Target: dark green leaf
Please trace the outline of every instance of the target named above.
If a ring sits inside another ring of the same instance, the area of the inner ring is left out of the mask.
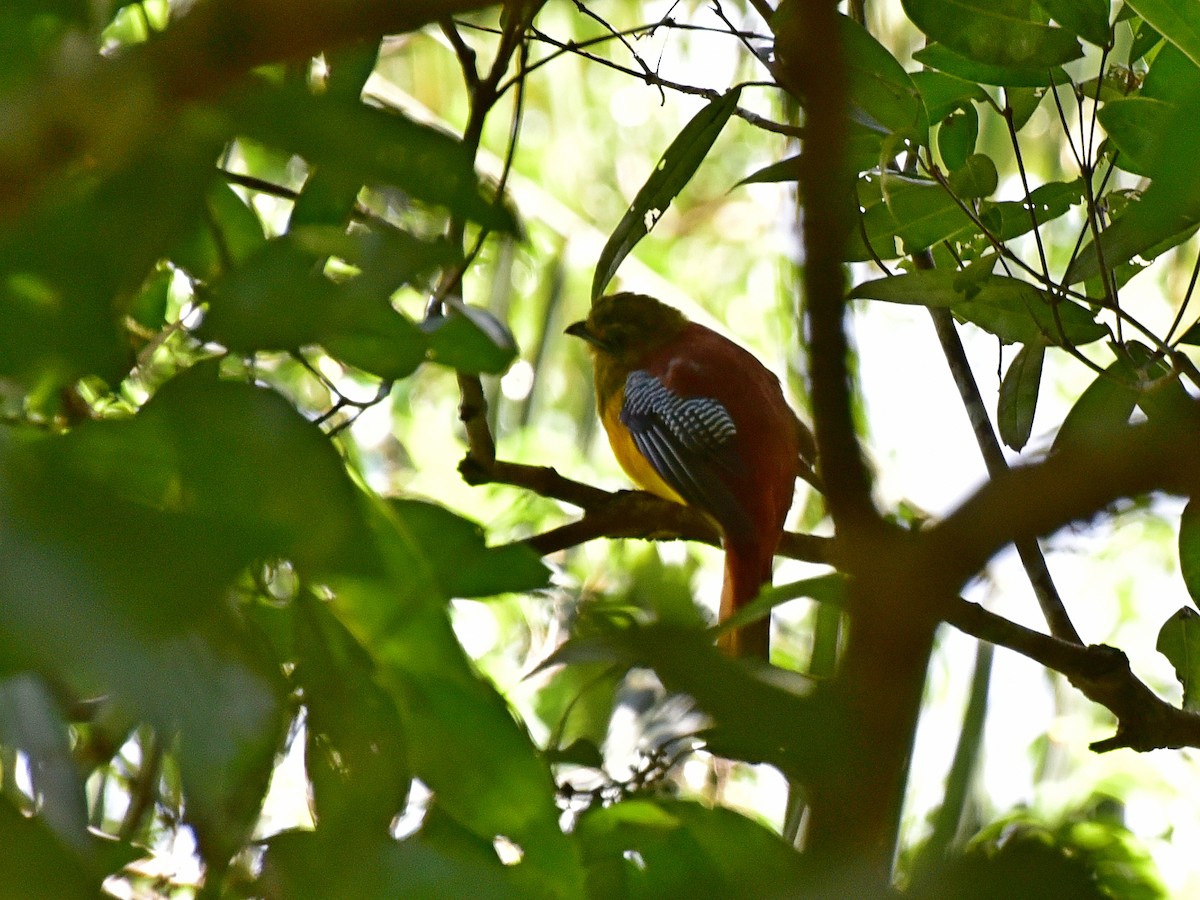
[[[1183,708],[1194,712],[1200,709],[1200,614],[1192,607],[1182,607],[1165,622],[1159,632],[1155,648],[1170,661],[1183,688]],[[1189,591],[1194,594],[1200,585],[1200,514],[1190,502],[1181,521],[1179,545],[1181,566]]]
[[[868,203],[863,216],[863,227],[852,231],[847,242],[847,260],[870,260],[875,255],[888,259],[925,249],[940,241],[968,235],[974,232],[975,226],[950,193],[936,182],[891,174],[886,174],[869,182],[882,190],[880,199]]]
[[[209,188],[205,197],[203,214],[189,233],[168,253],[171,260],[195,278],[206,282],[214,280],[233,267],[243,263],[264,244],[265,239],[262,226],[257,216],[226,182],[217,180]]]
[[[319,828],[356,835],[384,835],[395,816],[402,811],[412,776],[408,768],[406,740],[394,702],[373,680],[370,659],[323,603],[308,595],[298,598],[295,678],[303,693],[305,708],[306,770],[312,786],[313,809]]]
[[[1138,256],[1146,262],[1188,239],[1200,223],[1200,196],[1192,197],[1190,191],[1181,194],[1170,186],[1153,183],[1145,193],[1128,204],[1124,213],[1102,232],[1098,243],[1088,243],[1079,254],[1064,276],[1064,283],[1073,284],[1089,280],[1099,275],[1101,257],[1108,268],[1114,269]]]
[[[989,99],[988,95],[977,83],[930,69],[911,73],[910,78],[919,90],[926,108],[931,125],[939,123],[954,110],[962,108],[974,102],[987,103]]]
[[[1200,66],[1200,19],[1197,18],[1194,3],[1189,0],[1127,0],[1127,5],[1134,10],[1169,42],[1184,52],[1196,65]]]
[[[481,308],[460,304],[450,316],[424,320],[421,326],[428,343],[427,355],[430,360],[469,373],[499,374],[505,371],[516,357],[517,351],[515,340],[508,328],[488,311]]]
[[[1036,111],[1046,93],[1045,88],[1009,86],[1004,89],[1004,95],[1006,106],[1012,110],[1011,114],[1014,131],[1021,131]]]
[[[1018,87],[1047,87],[1053,84],[1069,82],[1068,75],[1060,68],[1026,68],[1010,65],[995,65],[968,58],[939,43],[932,43],[913,54],[914,60],[953,76],[969,81],[983,84]]]
[[[691,801],[635,798],[604,808],[589,810],[579,819],[578,834],[590,869],[599,868],[608,874],[606,895],[638,898],[667,897],[775,897],[795,888],[799,874],[798,855],[777,834],[729,809],[708,807]],[[640,860],[637,866],[630,862],[631,854]]]
[[[592,284],[592,297],[597,299],[602,294],[624,259],[655,224],[681,190],[685,187],[706,157],[714,142],[735,109],[740,95],[739,87],[710,102],[692,118],[670,145],[609,238],[598,259]]]
[[[786,584],[764,587],[757,598],[721,624],[721,631],[729,631],[758,620],[769,613],[775,607],[795,599],[808,598],[823,604],[841,608],[845,603],[845,576],[835,572]]]
[[[850,107],[852,120],[878,134],[909,138],[922,146],[928,143],[928,121],[921,96],[914,83],[894,56],[863,27],[845,16],[838,16],[839,32],[848,70]]]
[[[1111,33],[1109,22],[1110,0],[1040,0],[1041,5],[1056,22],[1080,37],[1095,45],[1103,47],[1110,45]]]
[[[1140,93],[1142,97],[1161,101],[1174,106],[1187,104],[1194,94],[1196,80],[1200,78],[1200,67],[1175,46],[1168,44],[1157,53],[1144,79]]]
[[[388,111],[336,96],[319,96],[295,87],[263,87],[254,94],[237,99],[231,107],[239,133],[261,142],[302,155],[308,162],[340,172],[361,184],[392,185],[421,201],[445,207],[453,213],[496,230],[515,231],[518,226],[511,212],[488,197],[472,166],[470,155],[462,143],[446,133],[415,122],[395,111]]]
[[[153,272],[131,303],[129,309],[129,315],[141,327],[152,332],[162,329],[165,325],[166,316],[173,273],[169,267],[163,266]]]
[[[436,504],[407,499],[389,500],[392,510],[413,538],[429,548],[428,562],[433,566],[432,576],[445,596],[456,598],[487,597],[502,593],[531,591],[546,587],[550,572],[534,551],[520,543],[493,548],[486,547],[484,531],[480,526]]]
[[[951,173],[948,179],[950,190],[961,199],[976,199],[985,197],[995,192],[999,181],[996,166],[990,158],[982,154],[974,154],[967,157],[962,166]]]
[[[980,205],[980,217],[982,222],[999,240],[1006,241],[1031,231],[1035,221],[1040,225],[1047,223],[1063,215],[1082,200],[1083,184],[1081,178],[1071,182],[1051,182],[1032,190],[1028,203],[1015,201],[985,202]]]
[[[1179,551],[1181,574],[1190,594],[1194,600],[1200,596],[1200,506],[1191,500],[1185,508],[1181,518],[1179,537]],[[1200,655],[1196,659],[1196,664],[1200,666]],[[1200,687],[1199,681],[1196,687]]]
[[[1069,447],[1103,447],[1116,429],[1128,424],[1138,399],[1138,391],[1134,388],[1135,374],[1127,358],[1119,358],[1094,380],[1080,396],[1066,416],[1051,449],[1057,451]]]
[[[100,885],[105,873],[91,873],[77,854],[57,839],[40,818],[27,818],[16,809],[6,795],[0,798],[0,895],[27,900],[93,900],[100,895]]]
[[[1099,120],[1113,145],[1121,152],[1116,164],[1121,168],[1136,174],[1150,175],[1158,156],[1161,138],[1170,126],[1174,109],[1169,103],[1145,97],[1129,97],[1105,103],[1098,111]]]
[[[553,778],[528,737],[496,690],[474,672],[454,634],[447,610],[448,598],[437,582],[437,546],[419,538],[391,507],[379,500],[372,505],[372,542],[383,554],[387,576],[381,578],[334,580],[334,611],[375,660],[375,677],[397,704],[409,743],[413,772],[435,792],[442,810],[486,841],[503,834],[523,848],[523,867],[550,895],[575,896],[582,890],[582,872],[573,847],[559,827]]]
[[[1158,32],[1147,22],[1141,20],[1130,46],[1128,64],[1132,65],[1133,63],[1146,57],[1162,40],[1162,35]]]
[[[801,158],[798,154],[768,165],[760,169],[738,182],[737,186],[754,183],[771,183],[799,181],[801,165]]]
[[[950,170],[956,170],[963,166],[974,151],[978,133],[978,115],[973,105],[969,104],[945,118],[937,131],[937,147],[945,167]]]
[[[1000,435],[1006,445],[1017,451],[1023,449],[1031,434],[1040,385],[1045,349],[1045,344],[1031,343],[1023,346],[1012,361],[1001,383],[997,416]]]
[[[346,840],[344,835],[319,830],[315,832],[295,830],[278,834],[266,841],[266,852],[255,896],[260,894],[270,900],[291,900],[300,896],[317,900],[348,900],[352,898],[411,898],[415,900],[446,900],[468,897],[478,900],[518,900],[529,895],[518,890],[512,871],[494,859],[490,866],[457,854],[445,853],[417,839],[397,842],[384,835]]]
[[[965,57],[989,65],[1030,69],[1048,69],[1080,57],[1083,51],[1071,32],[1028,18],[1029,5],[1005,0],[958,0],[952,3],[945,0],[903,0],[903,6],[908,16],[931,40],[939,42]]]

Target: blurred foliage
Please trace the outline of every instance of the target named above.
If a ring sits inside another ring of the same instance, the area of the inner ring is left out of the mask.
[[[670,8],[624,1],[598,13],[561,4],[437,2],[395,35],[381,3],[355,0],[338,13],[357,30],[312,36],[322,3],[17,0],[0,8],[0,893],[5,896],[552,897],[792,896],[815,876],[757,800],[732,800],[751,763],[768,763],[798,786],[829,775],[831,764],[805,740],[828,722],[813,685],[829,676],[838,647],[838,614],[785,600],[831,600],[829,580],[764,599],[792,621],[777,659],[805,662],[802,673],[752,669],[719,655],[693,598],[709,549],[573,547],[547,564],[519,541],[568,517],[560,503],[506,486],[469,487],[456,478],[458,380],[487,374],[488,423],[505,456],[622,483],[611,460],[587,460],[596,431],[582,353],[559,350],[557,335],[612,278],[642,283],[699,317],[722,319],[805,390],[791,303],[796,145],[804,100],[777,89],[796,84],[795,0],[766,22],[738,3]],[[955,2],[873,4],[870,27],[842,17],[852,111],[845,198],[859,213],[846,262],[873,262],[890,277],[856,277],[855,302],[929,305],[1017,349],[997,397],[1001,436],[1015,450],[1029,443],[1044,397],[1043,362],[1086,359],[1090,372],[1052,436],[1054,446],[1099,442],[1133,415],[1178,416],[1190,394],[1194,272],[1162,328],[1120,293],[1155,261],[1189,270],[1200,211],[1193,161],[1200,125],[1200,60],[1184,2]],[[1060,821],[1014,813],[899,871],[913,896],[1162,897],[1152,865],[1115,810],[1093,808]],[[1195,613],[1187,609],[1163,626],[1159,645],[1195,706]],[[1196,594],[1196,516],[1189,506],[1178,539],[1185,580]],[[214,15],[226,43],[167,53]],[[927,250],[938,267],[916,271],[907,258]],[[970,821],[965,788],[950,820]]]

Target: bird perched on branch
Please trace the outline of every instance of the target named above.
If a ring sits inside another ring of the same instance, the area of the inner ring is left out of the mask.
[[[815,444],[812,435],[788,406],[777,378],[745,349],[650,296],[620,292],[595,301],[587,319],[568,326],[567,333],[584,339],[592,350],[598,411],[620,465],[641,488],[667,499],[700,509],[720,527],[725,551],[725,568],[720,610],[721,622],[752,601],[771,579],[773,559],[793,497],[795,480],[800,475],[814,483]],[[769,657],[769,618],[722,636],[721,647],[734,655]]]

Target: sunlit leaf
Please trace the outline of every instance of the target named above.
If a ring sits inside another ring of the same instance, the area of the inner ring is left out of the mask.
[[[741,91],[735,88],[708,104],[694,116],[672,142],[610,236],[597,261],[592,284],[592,297],[597,299],[602,294],[624,259],[656,223],[682,189],[686,186],[706,157],[713,144],[736,107]]]
[[[1194,711],[1200,709],[1200,615],[1193,607],[1182,607],[1165,622],[1159,632],[1155,648],[1170,661],[1183,688],[1183,708]],[[1179,542],[1180,560],[1185,582],[1194,597],[1200,586],[1200,511],[1189,504],[1181,520]]]

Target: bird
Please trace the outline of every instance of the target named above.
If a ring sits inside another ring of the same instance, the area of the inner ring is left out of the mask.
[[[597,298],[585,320],[570,324],[565,333],[585,340],[591,352],[597,410],[617,461],[636,484],[650,493],[700,510],[720,528],[725,555],[724,576],[719,613],[721,623],[755,599],[763,585],[771,583],[774,558],[799,476],[818,486],[815,438],[789,406],[778,379],[749,351],[707,327],[689,320],[682,312],[648,295],[623,292]],[[769,659],[769,616],[720,636],[719,647],[732,656]]]

